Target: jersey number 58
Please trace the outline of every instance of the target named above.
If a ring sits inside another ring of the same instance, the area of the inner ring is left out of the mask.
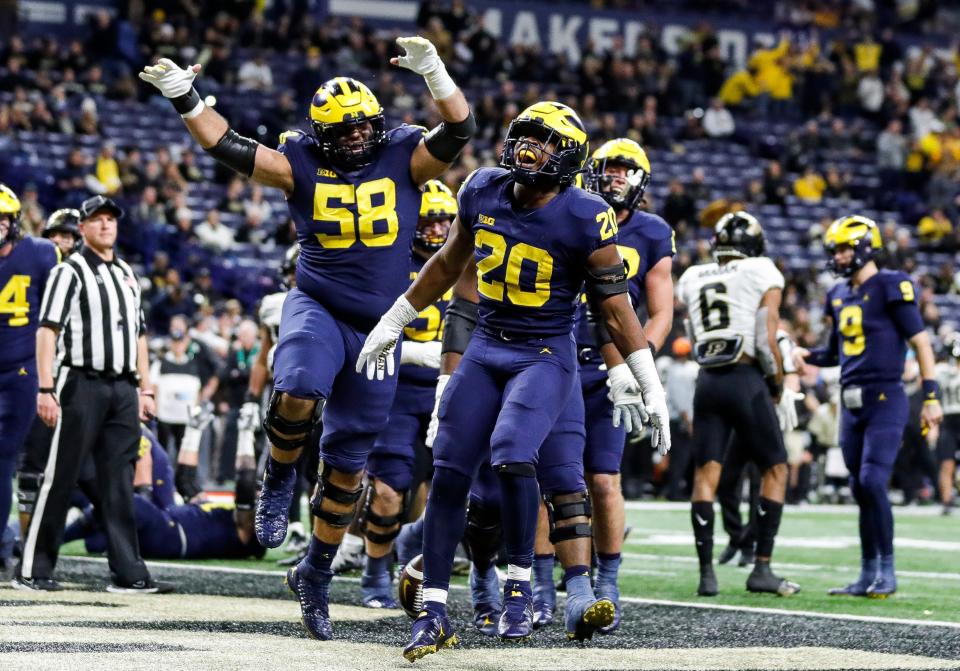
[[[316,222],[332,222],[339,225],[338,233],[315,233],[317,240],[322,247],[330,249],[345,249],[350,247],[358,240],[367,247],[384,247],[392,245],[397,239],[399,223],[396,207],[396,189],[394,181],[385,177],[358,185],[318,183],[315,188],[313,217]],[[356,204],[357,216],[344,205]],[[382,222],[381,227],[375,227],[376,222]]]

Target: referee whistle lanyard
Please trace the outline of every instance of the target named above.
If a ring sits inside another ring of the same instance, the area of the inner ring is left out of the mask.
[[[251,360],[256,358],[259,352],[259,344],[255,344],[248,352],[241,349],[236,350],[236,361],[238,369],[242,370],[246,370],[250,365]]]

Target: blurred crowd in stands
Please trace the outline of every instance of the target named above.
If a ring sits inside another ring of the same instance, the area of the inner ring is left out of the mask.
[[[468,172],[496,162],[507,124],[524,106],[542,98],[564,101],[579,111],[594,144],[619,135],[636,139],[650,154],[654,174],[645,207],[662,215],[677,231],[676,274],[709,258],[710,227],[724,212],[743,207],[778,225],[791,244],[769,250],[786,274],[784,322],[799,343],[810,346],[821,338],[822,295],[833,280],[824,272],[819,237],[832,218],[854,208],[877,218],[883,229],[887,265],[914,272],[920,286],[922,315],[933,333],[944,338],[960,315],[960,288],[953,256],[960,244],[960,54],[955,31],[960,13],[946,3],[881,0],[751,2],[747,0],[676,0],[670,8],[703,11],[705,20],[684,36],[676,53],[668,53],[655,23],[631,45],[618,38],[608,47],[582,43],[579,61],[528,46],[503,44],[463,0],[421,2],[418,31],[433,42],[475,110],[479,133],[444,179],[455,190]],[[307,106],[317,86],[332,75],[355,75],[373,88],[392,121],[434,126],[438,121],[421,82],[389,66],[398,30],[377,30],[357,18],[316,18],[302,1],[276,1],[264,12],[256,2],[169,1],[128,3],[120,16],[94,12],[88,32],[66,41],[50,38],[24,39],[15,33],[0,38],[0,146],[6,155],[25,155],[38,168],[35,182],[0,174],[19,188],[26,231],[36,233],[51,210],[75,205],[92,192],[112,195],[127,206],[125,256],[137,262],[147,280],[148,322],[159,353],[171,347],[171,320],[184,314],[188,336],[212,351],[222,388],[214,397],[224,417],[236,409],[242,396],[223,389],[243,385],[242,365],[252,344],[239,336],[260,295],[274,288],[279,257],[296,237],[281,194],[267,191],[216,166],[184,133],[152,136],[148,122],[143,134],[119,136],[116,130],[124,114],[179,124],[171,109],[134,75],[157,56],[204,66],[196,86],[240,131],[273,146],[283,130],[305,125]],[[752,45],[745,63],[728,62],[709,19],[723,12],[767,21],[776,39]],[[834,437],[815,433],[816,417],[833,409],[828,383],[808,379],[808,422],[794,460],[798,468]],[[256,285],[242,292],[225,280],[217,263],[234,255],[256,257]],[[749,165],[732,177],[710,162],[691,165],[688,156],[740,155]],[[641,0],[607,0],[590,4],[615,9],[651,9],[664,4]],[[674,338],[681,336],[683,311],[678,310]]]

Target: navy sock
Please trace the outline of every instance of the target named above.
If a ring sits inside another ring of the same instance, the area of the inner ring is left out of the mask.
[[[861,574],[858,579],[858,581],[864,582],[868,585],[874,581],[880,568],[880,562],[878,558],[874,557],[875,558],[861,558]]]
[[[455,551],[463,536],[466,523],[466,501],[471,483],[471,478],[444,466],[437,466],[435,470],[424,519],[423,550],[424,574],[424,588],[448,589]]]
[[[366,577],[377,577],[385,575],[389,577],[389,573],[392,563],[393,556],[391,551],[383,556],[375,558],[367,555],[363,575]]]
[[[772,556],[775,539],[781,522],[783,508],[783,504],[760,496],[757,507],[757,535],[756,556],[767,558]]]
[[[619,566],[621,562],[621,553],[597,553],[598,570],[597,577],[597,582],[617,582]]]
[[[533,560],[533,582],[535,586],[552,587],[553,581],[554,554],[536,554]]]
[[[268,460],[265,479],[268,486],[273,487],[277,487],[288,476],[290,472],[294,470],[296,466],[296,462],[288,463],[283,463],[278,461],[271,456]]]
[[[512,472],[501,467],[496,469],[502,486],[501,516],[508,562],[518,567],[527,568],[532,566],[534,545],[539,512],[540,500],[539,486],[532,467],[529,475]]]
[[[859,508],[859,531],[861,543],[861,553],[862,559],[876,558],[879,554],[875,530],[873,521],[872,502],[870,498],[855,476],[850,477],[851,490]]]
[[[891,577],[895,575],[895,568],[894,555],[892,553],[880,555],[879,563],[879,573],[885,577]]]
[[[311,539],[306,559],[311,567],[316,570],[322,572],[329,572],[331,564],[339,548],[339,544],[332,544],[323,542],[314,535]]]
[[[694,501],[691,506],[691,520],[694,533],[697,553],[701,568],[712,565],[712,557],[714,537],[713,531],[715,515],[712,501]]]
[[[861,465],[859,478],[864,497],[869,500],[869,518],[876,544],[876,553],[882,556],[893,554],[894,521],[891,507],[887,493],[887,485],[890,478],[892,467],[878,464],[869,461]]]
[[[12,454],[4,455],[0,455],[0,532],[2,532],[9,519],[12,502],[13,492],[13,481],[16,468],[18,454],[15,450]],[[26,530],[22,530],[22,534],[26,536]]]

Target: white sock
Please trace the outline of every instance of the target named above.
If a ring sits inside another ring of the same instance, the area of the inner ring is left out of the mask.
[[[520,567],[512,564],[508,564],[507,576],[507,580],[512,580],[530,582],[531,578],[531,567]]]
[[[364,543],[363,538],[349,533],[346,533],[343,538],[341,545],[347,550],[352,551],[362,551],[364,547]]]
[[[441,604],[445,606],[447,599],[448,591],[444,589],[434,588],[423,588],[423,600],[424,604],[429,601]]]

